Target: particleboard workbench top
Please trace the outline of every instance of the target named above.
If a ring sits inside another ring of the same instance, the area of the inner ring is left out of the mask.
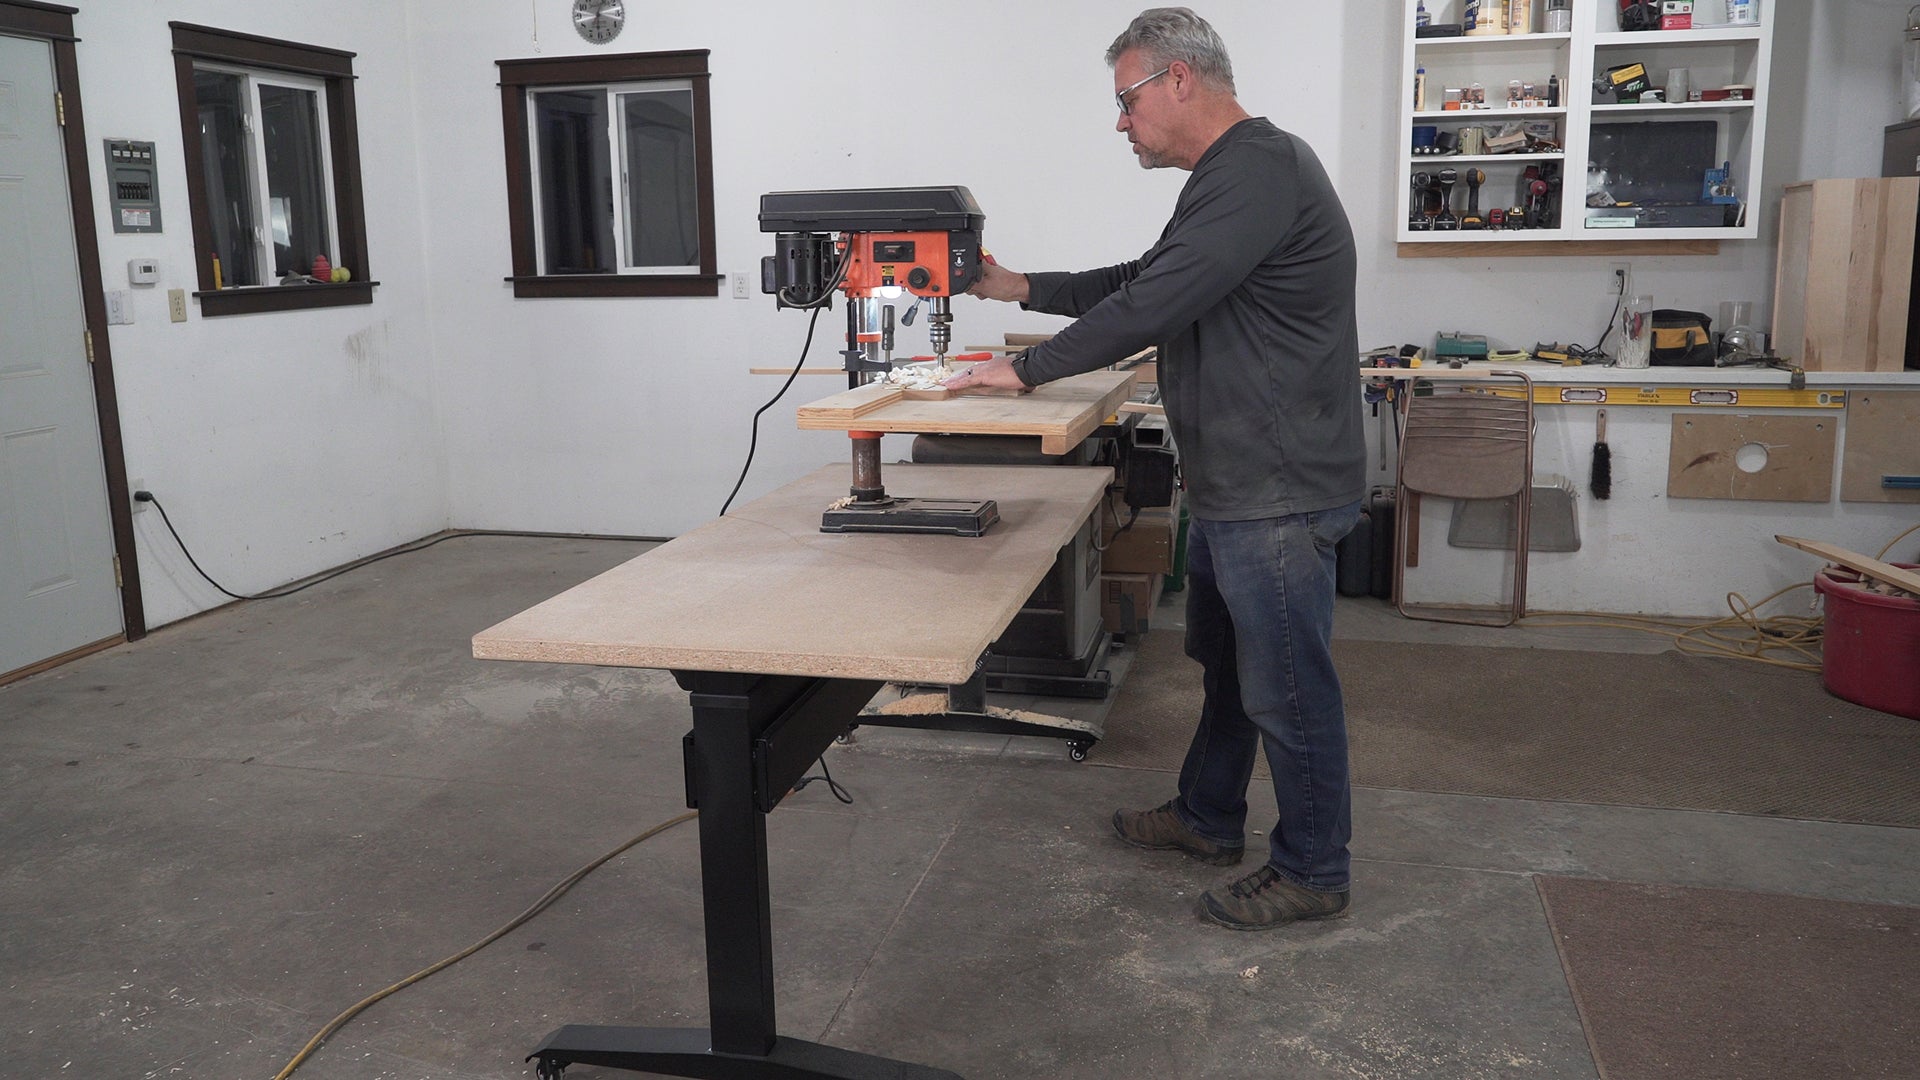
[[[1137,372],[1101,370],[1046,383],[1028,394],[1015,397],[963,396],[937,401],[900,400],[851,417],[865,398],[888,393],[886,387],[877,383],[851,389],[797,409],[797,427],[807,430],[855,430],[891,433],[931,433],[1040,436],[1043,454],[1064,455],[1102,423],[1129,394]]]
[[[982,537],[819,532],[820,515],[829,502],[846,494],[851,467],[839,463],[822,469],[481,632],[472,640],[476,658],[672,669],[814,676],[958,685],[973,675],[980,655],[999,636],[1098,503],[1113,474],[1105,467],[887,465],[882,480],[895,496],[994,499],[1002,519]]]

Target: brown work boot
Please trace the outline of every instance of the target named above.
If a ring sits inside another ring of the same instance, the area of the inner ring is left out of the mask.
[[[1177,849],[1194,859],[1211,865],[1228,866],[1239,863],[1243,855],[1243,847],[1225,845],[1201,837],[1182,822],[1174,810],[1174,801],[1170,800],[1159,807],[1145,811],[1116,810],[1111,820],[1120,838],[1137,847],[1155,850]]]
[[[1213,922],[1237,930],[1271,929],[1297,922],[1331,918],[1343,915],[1349,905],[1349,891],[1325,892],[1306,889],[1285,879],[1269,865],[1264,866],[1221,889],[1208,890],[1201,897],[1202,914]]]

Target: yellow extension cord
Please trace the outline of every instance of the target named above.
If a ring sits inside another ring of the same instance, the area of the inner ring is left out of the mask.
[[[1758,616],[1758,610],[1786,593],[1811,586],[1811,581],[1788,586],[1751,605],[1739,592],[1726,595],[1732,615],[1705,622],[1645,616],[1592,613],[1556,613],[1555,618],[1570,618],[1573,622],[1528,618],[1520,624],[1529,627],[1609,627],[1657,634],[1673,638],[1677,650],[1688,654],[1742,659],[1804,671],[1821,671],[1820,655],[1816,647],[1820,639],[1823,620],[1817,616]],[[1902,539],[1920,529],[1918,523],[1892,538],[1874,558],[1882,558]],[[1765,654],[1782,651],[1796,655],[1800,659],[1776,659]]]
[[[697,811],[689,811],[650,828],[589,863],[564,879],[518,916],[471,946],[365,998],[337,1016],[318,1032],[273,1079],[286,1080],[330,1037],[361,1012],[379,1001],[472,955],[520,926],[544,910],[594,870],[633,847],[664,831],[697,817]]]

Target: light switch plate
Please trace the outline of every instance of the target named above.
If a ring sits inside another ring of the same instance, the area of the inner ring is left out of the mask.
[[[125,290],[110,290],[105,293],[107,313],[107,321],[109,325],[130,324],[134,322],[133,308],[129,292]]]

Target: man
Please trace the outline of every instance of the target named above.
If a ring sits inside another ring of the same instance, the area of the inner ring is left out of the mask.
[[[1175,167],[1192,172],[1160,241],[1136,261],[1086,272],[1021,274],[987,264],[973,294],[1079,319],[1021,356],[978,364],[948,385],[1030,386],[1108,365],[1155,344],[1167,416],[1182,457],[1190,518],[1186,652],[1203,666],[1204,704],[1173,800],[1153,810],[1117,810],[1112,821],[1121,838],[1139,847],[1177,850],[1208,865],[1235,865],[1243,857],[1247,791],[1258,745],[1264,744],[1280,814],[1262,867],[1201,897],[1204,916],[1235,929],[1262,929],[1338,915],[1348,908],[1350,813],[1346,734],[1341,690],[1331,657],[1336,544],[1357,522],[1365,470],[1355,306],[1355,254],[1350,226],[1323,168],[1306,143],[1240,108],[1224,44],[1208,23],[1186,8],[1156,8],[1140,14],[1108,50],[1120,113],[1116,129],[1127,136],[1143,168]]]

